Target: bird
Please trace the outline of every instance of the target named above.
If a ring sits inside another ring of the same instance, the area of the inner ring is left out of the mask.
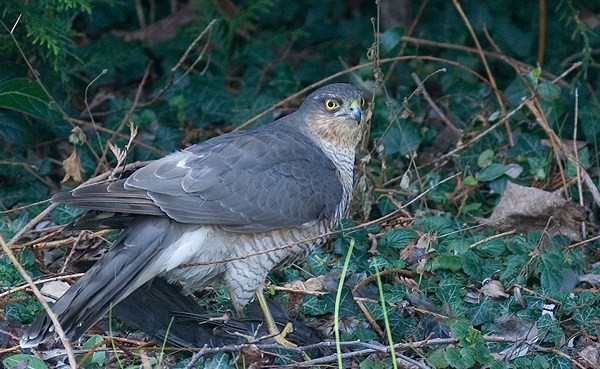
[[[64,293],[52,307],[67,338],[73,341],[78,339],[115,305],[139,288],[157,277],[163,278],[169,283],[183,285],[183,293],[190,293],[207,287],[224,286],[239,317],[243,315],[243,307],[255,297],[263,310],[269,333],[280,334],[262,293],[267,274],[306,256],[310,251],[324,244],[348,208],[352,195],[355,155],[365,124],[366,99],[359,89],[348,83],[332,83],[319,88],[308,95],[296,111],[256,129],[235,131],[215,137],[158,159],[135,171],[128,177],[80,186],[69,192],[59,192],[52,197],[52,202],[89,211],[72,225],[72,229],[110,227],[123,230],[108,252]],[[25,349],[32,348],[56,336],[54,325],[46,314],[34,321],[21,337],[20,346]],[[289,343],[282,336],[280,342]]]

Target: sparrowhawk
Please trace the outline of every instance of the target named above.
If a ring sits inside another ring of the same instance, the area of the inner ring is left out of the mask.
[[[258,129],[228,133],[166,156],[136,171],[128,178],[83,186],[54,196],[52,201],[104,214],[99,218],[83,218],[80,227],[98,222],[125,228],[110,250],[52,306],[68,338],[77,339],[116,304],[138,288],[159,275],[171,283],[182,283],[185,291],[190,292],[209,286],[225,286],[238,312],[256,295],[263,305],[267,321],[269,317],[262,295],[262,287],[268,272],[303,256],[326,241],[326,234],[334,228],[345,212],[351,199],[355,151],[361,136],[365,100],[361,91],[349,84],[336,83],[325,86],[311,93],[296,111]],[[21,347],[34,347],[54,335],[54,327],[48,316],[42,316],[35,321],[21,339]]]

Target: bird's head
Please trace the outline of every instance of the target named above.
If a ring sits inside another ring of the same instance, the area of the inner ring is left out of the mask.
[[[366,101],[361,91],[352,85],[343,83],[335,83],[320,88],[310,94],[298,110],[297,113],[304,118],[308,129],[315,138],[337,146],[347,147],[353,149],[358,145],[362,132],[361,125],[366,107]]]

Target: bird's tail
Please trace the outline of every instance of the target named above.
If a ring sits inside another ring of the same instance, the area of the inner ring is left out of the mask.
[[[52,307],[67,337],[72,340],[76,340],[101,318],[112,306],[123,299],[133,291],[163,271],[160,262],[162,251],[173,242],[177,232],[172,232],[177,225],[167,218],[149,216],[138,219],[122,233],[121,237],[116,241],[110,251],[67,291]],[[54,325],[48,316],[44,315],[38,318],[23,335],[20,342],[22,348],[34,347],[55,335]]]

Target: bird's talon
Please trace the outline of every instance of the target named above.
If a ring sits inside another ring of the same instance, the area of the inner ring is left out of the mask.
[[[285,326],[281,331],[281,332],[274,337],[276,341],[277,342],[282,345],[293,347],[297,347],[298,345],[290,341],[285,338],[289,333],[293,332],[293,326],[291,322],[288,322]]]

